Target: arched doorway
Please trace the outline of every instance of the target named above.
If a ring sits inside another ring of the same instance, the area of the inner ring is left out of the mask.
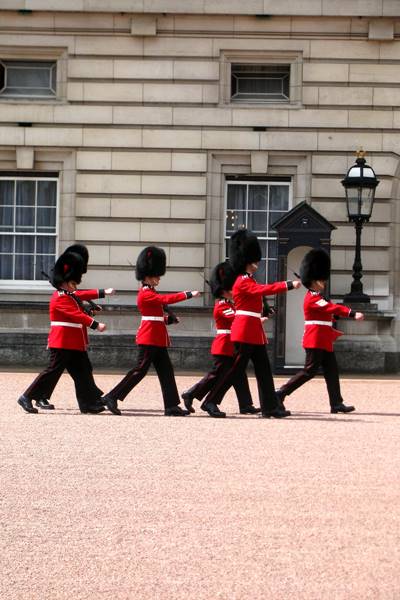
[[[285,362],[285,367],[297,368],[303,365],[304,361],[304,352],[302,346],[302,340],[304,327],[303,316],[303,303],[305,290],[303,288],[287,295],[286,310]],[[287,257],[287,264],[288,278],[290,278],[290,273],[299,271],[299,267],[304,256],[311,248],[308,246],[298,246],[290,251]]]
[[[336,228],[310,206],[306,202],[302,202],[273,224],[278,233],[278,280],[290,280],[295,278],[304,254],[311,248],[322,247],[330,254],[330,245],[331,231]],[[294,372],[303,362],[304,353],[301,344],[304,324],[303,313],[303,300],[305,290],[301,291],[295,291],[288,294],[277,294],[276,301],[278,310],[275,320],[275,352],[274,369],[276,373],[287,373]]]

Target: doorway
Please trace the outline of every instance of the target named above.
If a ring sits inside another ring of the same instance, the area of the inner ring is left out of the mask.
[[[285,359],[285,363],[284,367],[301,367],[304,363],[304,351],[302,347],[302,340],[304,328],[303,307],[305,288],[292,291],[287,294],[286,313]],[[294,278],[293,272],[299,272],[299,267],[304,256],[311,248],[308,246],[298,246],[289,252],[287,259],[287,280]]]

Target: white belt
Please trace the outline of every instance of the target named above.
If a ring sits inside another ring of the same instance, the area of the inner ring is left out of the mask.
[[[160,321],[164,322],[164,317],[162,316],[142,316],[142,321]]]
[[[61,326],[75,328],[82,328],[83,326],[82,324],[66,322],[56,321],[51,321],[50,324],[52,326]]]
[[[332,327],[333,325],[333,323],[331,322],[315,320],[311,320],[309,321],[305,321],[305,325],[320,325]]]
[[[259,318],[261,319],[261,317],[260,313],[253,312],[249,311],[241,310],[236,310],[236,311],[235,315],[239,315],[248,316]]]
[[[221,334],[230,334],[231,332],[231,330],[227,329],[217,329],[216,333],[218,334],[216,335]]]

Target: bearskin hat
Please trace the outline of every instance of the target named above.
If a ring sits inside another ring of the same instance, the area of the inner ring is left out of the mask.
[[[68,252],[72,252],[79,255],[82,259],[84,263],[84,269],[83,274],[87,272],[87,268],[89,260],[89,253],[87,247],[81,244],[74,244],[70,246],[63,252],[67,253]]]
[[[57,260],[50,276],[50,283],[57,289],[64,283],[70,281],[74,281],[79,284],[81,280],[85,267],[84,262],[79,254],[71,252],[64,252]]]
[[[232,235],[230,241],[230,249],[229,251],[231,264],[236,274],[243,273],[247,264],[260,261],[262,256],[262,251],[260,245],[256,236],[246,229],[240,229],[233,234]]]
[[[163,276],[166,271],[166,255],[163,249],[155,246],[148,246],[141,251],[137,259],[136,266],[136,280],[142,281],[147,276]]]
[[[229,261],[224,261],[215,266],[212,272],[208,283],[210,287],[212,295],[216,298],[220,298],[223,291],[230,291],[232,288],[236,278],[236,274],[233,269]]]
[[[300,278],[304,286],[308,288],[310,287],[312,281],[322,280],[324,281],[329,280],[331,264],[330,257],[325,250],[318,248],[314,248],[305,255],[300,266]]]

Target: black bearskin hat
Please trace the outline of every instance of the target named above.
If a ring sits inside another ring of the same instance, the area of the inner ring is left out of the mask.
[[[81,281],[82,275],[85,271],[84,270],[85,266],[81,256],[78,254],[71,252],[64,252],[57,260],[51,274],[50,282],[57,290],[62,284],[70,281],[74,281],[79,284]]]
[[[311,286],[311,282],[321,280],[325,281],[329,279],[331,264],[330,257],[325,250],[318,248],[309,251],[303,258],[300,268],[300,278],[303,285],[308,288]]]
[[[70,246],[63,252],[67,253],[72,252],[79,255],[82,259],[84,264],[84,267],[83,274],[87,272],[87,268],[89,260],[89,253],[87,247],[81,244],[75,244]]]
[[[240,229],[233,234],[232,235],[230,241],[230,261],[234,270],[237,274],[244,273],[247,264],[261,261],[262,253],[260,245],[256,236],[246,229]]]
[[[229,261],[225,261],[218,264],[213,270],[210,277],[208,283],[211,289],[212,295],[216,298],[221,297],[222,291],[230,291],[232,288],[236,278],[236,274],[233,270],[231,265]]]
[[[137,259],[136,266],[136,280],[142,281],[147,276],[163,276],[166,271],[166,255],[163,249],[155,246],[148,246],[141,251]]]

